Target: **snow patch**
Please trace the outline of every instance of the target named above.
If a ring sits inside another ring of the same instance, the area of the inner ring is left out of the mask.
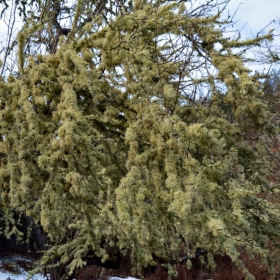
[[[22,266],[23,263],[27,264],[33,262],[33,260],[20,256],[16,255],[13,255],[9,256],[0,256],[0,280],[25,280],[27,279],[29,275],[28,273]],[[35,280],[45,280],[48,279],[41,274],[36,274],[30,279]]]
[[[33,260],[20,256],[16,255],[13,255],[9,256],[0,256],[0,280],[25,280],[27,279],[29,275],[27,271],[20,265],[23,263],[31,263],[34,261]],[[45,280],[49,279],[48,277],[41,274],[36,274],[32,276],[31,280]],[[130,277],[118,277],[114,276],[109,278],[111,280],[141,280],[136,278]]]
[[[4,272],[0,271],[0,280],[26,280],[28,277],[29,276],[27,272],[25,271],[24,271],[20,274],[15,274],[8,272]],[[36,274],[30,279],[35,280],[46,280],[47,278],[40,274]]]
[[[116,277],[111,277],[110,280],[124,280],[122,279],[129,280],[141,280],[136,278],[130,277],[124,278]]]

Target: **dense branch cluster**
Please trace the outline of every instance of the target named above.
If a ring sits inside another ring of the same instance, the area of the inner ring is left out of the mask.
[[[12,221],[11,210],[28,216],[41,225],[49,241],[41,265],[47,266],[51,259],[57,258],[68,267],[70,274],[85,264],[85,257],[90,254],[101,258],[103,262],[112,257],[112,252],[124,255],[128,254],[139,272],[143,266],[155,264],[156,260],[169,264],[175,263],[182,247],[190,260],[200,247],[206,251],[208,263],[214,267],[213,258],[216,254],[226,254],[249,276],[248,272],[239,259],[239,248],[244,248],[250,253],[262,256],[264,261],[269,258],[269,241],[275,246],[279,245],[280,220],[279,203],[270,197],[277,196],[278,186],[271,188],[269,179],[275,172],[276,161],[271,161],[268,139],[276,135],[277,131],[273,116],[262,97],[261,74],[250,75],[250,71],[245,67],[242,54],[233,49],[243,49],[271,38],[270,34],[253,40],[241,41],[237,38],[226,38],[222,30],[229,22],[220,19],[219,3],[214,1],[195,6],[183,1],[85,1],[79,0],[71,7],[62,1],[37,1],[39,9],[30,15],[18,36],[18,75],[1,76],[0,89],[0,206],[8,222]],[[60,16],[69,13],[69,19],[64,28]],[[169,265],[170,276],[177,270]]]

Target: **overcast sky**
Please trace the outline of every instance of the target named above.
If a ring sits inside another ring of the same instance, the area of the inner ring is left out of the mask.
[[[270,22],[274,19],[280,18],[280,0],[231,0],[229,4],[226,12],[230,11],[230,15],[233,15],[235,11],[239,4],[240,4],[238,11],[235,17],[235,20],[239,20],[238,24],[238,28],[242,28],[247,22],[247,24],[242,33],[249,37],[252,37],[251,31],[255,35]],[[275,28],[277,24],[269,26],[271,28]],[[0,33],[1,31],[1,21],[0,24]]]
[[[280,8],[280,0],[231,0],[225,13],[226,15],[228,13],[232,16],[236,10],[239,5],[237,13],[234,18],[236,22],[238,19],[237,27],[239,30],[243,28],[242,33],[242,38],[250,38],[254,36],[274,19],[278,20],[278,24],[271,24],[266,30],[274,28],[279,28]],[[4,31],[5,26],[3,24],[2,19],[0,22],[0,34]]]
[[[262,31],[266,32],[271,29],[276,29],[275,34],[280,35],[280,4],[280,0],[231,0],[224,14],[225,19],[228,13],[232,17],[238,7],[238,10],[233,20],[236,22],[236,29],[241,30],[242,39],[244,39],[256,37],[259,31],[264,30]],[[0,22],[0,47],[1,49],[6,40],[6,27],[3,23],[3,18]],[[276,36],[275,39],[275,43],[280,46],[280,36]],[[269,24],[274,18],[276,23]],[[15,25],[19,27],[19,24]],[[199,1],[197,0],[191,0],[194,1]],[[268,24],[269,26],[265,28]]]
[[[277,21],[273,24],[269,25],[265,30],[267,31],[271,29],[279,29],[280,7],[280,0],[242,0],[244,1],[236,0],[231,0],[226,11],[228,13],[232,16],[239,5],[237,13],[234,18],[236,22],[238,19],[237,27],[239,30],[243,28],[241,33],[243,39],[255,37],[259,31],[260,31],[266,26],[274,19]]]

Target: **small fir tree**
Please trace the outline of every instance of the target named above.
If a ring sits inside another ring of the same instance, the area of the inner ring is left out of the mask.
[[[51,11],[45,10],[39,21],[27,21],[19,36],[19,74],[1,78],[0,87],[0,168],[1,206],[4,211],[17,211],[25,214],[41,224],[48,238],[49,246],[40,263],[46,267],[55,258],[68,267],[69,274],[85,264],[85,259],[90,253],[104,262],[113,257],[112,252],[130,256],[132,263],[140,273],[142,266],[153,265],[159,260],[168,266],[171,278],[175,271],[172,266],[179,258],[180,249],[184,248],[187,258],[193,258],[199,247],[206,252],[209,265],[214,267],[213,257],[217,254],[227,255],[241,268],[248,279],[252,276],[239,259],[239,248],[243,246],[251,255],[261,255],[264,261],[269,262],[269,244],[279,246],[280,218],[279,203],[269,198],[278,193],[278,186],[270,188],[269,179],[274,167],[268,156],[268,136],[276,133],[275,125],[270,123],[271,115],[262,97],[261,85],[258,80],[262,75],[250,75],[249,69],[244,66],[244,57],[235,48],[243,49],[271,38],[271,34],[251,40],[242,41],[238,38],[227,38],[222,30],[229,22],[221,19],[218,3],[194,7],[183,1],[152,1],[146,0],[101,2],[78,0],[70,29],[61,34]],[[48,29],[61,39],[50,52],[46,47],[40,55],[25,56],[27,46],[48,25],[54,24]]]

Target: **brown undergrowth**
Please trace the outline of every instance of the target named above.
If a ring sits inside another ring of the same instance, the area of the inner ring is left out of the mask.
[[[225,256],[216,256],[215,260],[217,264],[215,271],[209,271],[205,265],[201,265],[199,258],[195,258],[192,262],[192,267],[188,270],[185,262],[177,266],[178,276],[172,279],[174,280],[203,280],[207,279],[220,280],[245,280],[245,278],[241,271],[233,264],[229,257]],[[118,269],[105,268],[95,265],[89,265],[77,270],[73,276],[74,279],[79,280],[105,280],[109,279],[109,276],[117,276],[124,277],[132,275],[131,270],[132,266],[129,257],[128,256],[121,258]],[[280,253],[271,246],[271,257],[274,262],[272,265],[275,269],[275,274],[274,276],[269,273],[268,267],[261,263],[261,257],[250,258],[244,249],[240,249],[240,258],[244,263],[248,270],[254,275],[256,280],[280,280]],[[31,253],[27,253],[25,245],[16,244],[16,242],[2,238],[0,238],[0,251],[1,255],[10,253],[12,255],[16,254],[28,257],[31,257]],[[148,267],[143,269],[142,273],[143,277],[139,275],[135,275],[136,278],[147,280],[168,280],[168,274],[165,268],[158,263],[156,267]],[[0,270],[5,271],[17,272],[13,270],[18,270],[18,267],[23,267],[26,271],[31,269],[29,261],[27,264],[30,267],[24,267],[25,264],[15,262],[2,262]]]
[[[228,256],[217,256],[215,260],[217,264],[215,271],[209,271],[206,266],[201,265],[198,258],[193,260],[192,269],[187,269],[186,263],[180,264],[177,268],[178,272],[178,276],[172,279],[175,280],[203,280],[207,279],[218,280],[245,280],[245,277],[242,273],[232,262]],[[102,277],[102,268],[94,265],[89,265],[76,271],[75,279],[80,280],[105,280],[109,279],[109,276],[123,276],[121,277],[131,276],[131,264],[128,258],[124,258],[119,269],[106,269]],[[276,254],[276,251],[272,251],[273,256],[272,256],[275,261],[274,265],[275,271],[275,275],[270,274],[267,266],[261,263],[261,258],[257,257],[251,259],[243,249],[240,249],[240,257],[249,271],[254,275],[256,280],[280,280],[280,264],[275,260],[279,260],[279,254]],[[153,273],[149,268],[144,269],[143,272],[144,278],[138,275],[134,276],[145,280],[168,280],[168,274],[166,270],[158,264],[156,269]]]

